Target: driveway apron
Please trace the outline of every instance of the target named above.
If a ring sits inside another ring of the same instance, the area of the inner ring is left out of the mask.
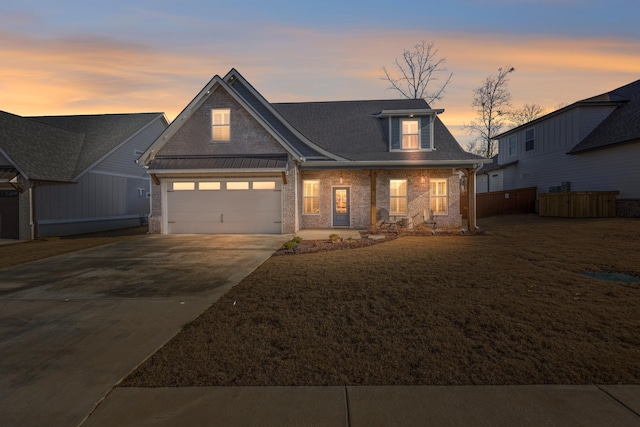
[[[0,411],[3,425],[20,426],[78,426],[119,381],[178,332],[184,324],[194,319],[231,288],[266,260],[286,239],[278,235],[182,235],[178,236],[149,236],[54,257],[0,270]]]

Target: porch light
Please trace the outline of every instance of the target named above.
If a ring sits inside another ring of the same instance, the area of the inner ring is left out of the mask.
[[[420,183],[421,181],[421,184],[425,184],[425,177],[423,174],[421,177]]]
[[[343,184],[343,179],[342,172],[340,173],[339,182],[341,184]]]

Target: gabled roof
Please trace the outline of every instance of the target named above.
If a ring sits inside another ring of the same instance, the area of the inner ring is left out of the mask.
[[[23,117],[0,111],[0,148],[14,164],[20,173],[30,180],[57,181],[73,181],[75,166],[81,151],[85,135],[71,132]]]
[[[597,97],[605,101],[621,103],[620,105],[588,135],[579,143],[569,151],[569,155],[584,151],[607,147],[612,145],[640,140],[640,80],[634,82]]]
[[[499,139],[537,124],[550,118],[575,108],[589,106],[612,106],[617,108],[606,118],[588,135],[567,153],[574,154],[585,151],[607,147],[612,145],[640,140],[640,80],[631,83],[608,92],[581,100],[557,110],[524,124],[497,135],[494,139]]]
[[[157,154],[170,139],[197,110],[205,102],[207,98],[217,90],[224,90],[230,95],[248,112],[296,159],[302,159],[306,156],[320,157],[331,156],[330,153],[319,152],[311,141],[304,140],[283,120],[278,115],[270,106],[266,100],[233,68],[224,78],[215,75],[184,109],[169,126],[141,156],[138,160],[148,164],[154,159]]]
[[[415,160],[471,160],[484,158],[464,151],[440,119],[434,113],[434,151],[390,152],[388,138],[383,121],[379,116],[384,111],[402,111],[404,115],[411,111],[429,113],[433,111],[423,99],[397,99],[391,100],[347,101],[295,103],[276,103],[272,105],[287,121],[301,133],[321,147],[344,158],[356,161]]]
[[[432,110],[424,100],[416,99],[291,103],[270,103],[234,68],[222,78],[216,75],[196,96],[137,161],[143,161],[149,166],[160,150],[212,93],[218,90],[225,90],[299,161],[330,162],[342,163],[351,161],[382,162],[386,161],[439,162],[461,162],[466,164],[486,160],[482,157],[464,151],[437,116],[442,110]],[[430,151],[400,152],[389,152],[389,144],[382,118],[394,113],[401,114],[434,115],[434,149]]]
[[[160,113],[116,114],[96,115],[23,117],[0,111],[0,149],[14,162],[14,166],[29,180],[72,182],[88,169],[145,127],[164,115]]]

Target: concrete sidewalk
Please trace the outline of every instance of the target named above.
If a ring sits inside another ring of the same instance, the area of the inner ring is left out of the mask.
[[[640,426],[640,385],[620,386],[558,386],[536,385],[532,386],[396,386],[346,387],[340,386],[318,387],[196,387],[174,388],[116,388],[85,422],[82,427],[119,426],[327,426],[335,427],[386,426],[632,426]]]

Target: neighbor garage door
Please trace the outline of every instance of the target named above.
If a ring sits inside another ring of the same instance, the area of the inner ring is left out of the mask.
[[[0,238],[18,239],[19,235],[19,200],[17,191],[0,191]]]
[[[190,234],[194,233],[215,234],[231,234],[252,233],[281,234],[281,189],[282,181],[277,179],[245,180],[209,180],[168,182],[166,191],[168,230],[168,234]]]

